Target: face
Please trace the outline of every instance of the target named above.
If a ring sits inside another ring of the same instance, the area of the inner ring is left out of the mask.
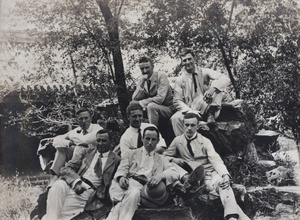
[[[187,137],[190,138],[196,133],[199,127],[199,121],[195,118],[191,118],[189,119],[184,119],[184,132]]]
[[[196,72],[195,71],[195,60],[193,56],[190,53],[186,54],[187,55],[181,57],[182,63],[182,64],[185,68],[187,72],[192,73]]]
[[[84,112],[79,113],[78,117],[77,115],[77,120],[79,125],[83,130],[87,130],[89,127],[91,123],[91,116],[89,112],[86,111]]]
[[[132,110],[130,113],[129,117],[129,121],[130,125],[131,126],[135,128],[140,128],[143,117],[143,113],[142,110]]]
[[[149,78],[150,78],[153,72],[153,67],[151,63],[149,62],[142,62],[144,63],[139,63],[139,67],[142,73],[142,75],[147,75],[148,77]]]
[[[154,131],[146,130],[146,131],[143,138],[143,143],[146,150],[150,152],[154,150],[155,149],[157,144],[159,141],[158,135],[156,131]]]
[[[98,152],[103,153],[108,152],[110,150],[110,146],[111,146],[109,137],[108,133],[103,133],[105,134],[97,134],[96,137],[97,148]]]

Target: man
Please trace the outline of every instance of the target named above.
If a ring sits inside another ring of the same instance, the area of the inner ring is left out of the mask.
[[[161,155],[156,153],[155,150],[156,146],[159,141],[159,132],[157,128],[153,127],[148,127],[144,129],[143,136],[143,147],[128,151],[122,156],[121,162],[115,175],[110,190],[110,197],[115,204],[106,220],[131,220],[137,208],[140,201],[140,193],[143,185],[147,184],[150,188],[158,185],[163,180],[167,186],[174,182],[178,177],[175,168]]]
[[[60,177],[49,190],[47,202],[47,210],[46,215],[42,218],[43,220],[66,219],[70,219],[77,215],[85,209],[94,210],[102,207],[106,204],[110,204],[108,193],[112,178],[116,171],[121,158],[111,151],[111,139],[107,129],[103,130],[99,130],[96,135],[96,144],[87,148],[83,146],[79,145],[75,147],[74,154],[71,160],[61,170]]]
[[[73,153],[75,145],[80,145],[88,147],[95,147],[97,143],[96,142],[96,132],[103,128],[100,125],[91,123],[92,119],[90,110],[86,108],[81,108],[76,111],[76,116],[79,127],[76,128],[63,135],[56,136],[53,140],[53,145],[56,149],[56,152],[54,160],[50,170],[53,175],[59,175],[60,169],[64,166],[66,162],[72,158]]]
[[[95,148],[97,146],[96,139],[96,133],[102,128],[100,125],[91,123],[91,113],[89,109],[85,108],[79,108],[76,112],[76,117],[79,127],[76,128],[63,135],[60,135],[53,138],[53,145],[56,150],[54,160],[50,168],[50,171],[53,175],[49,182],[47,187],[47,191],[41,194],[38,200],[38,204],[32,212],[31,215],[33,218],[37,213],[39,217],[44,216],[46,209],[45,211],[47,205],[46,202],[48,191],[56,181],[59,177],[61,168],[65,166],[66,162],[67,162],[72,158],[75,146],[78,145]],[[40,149],[39,148],[38,153]]]
[[[124,133],[121,137],[120,141],[120,145],[121,155],[123,155],[126,151],[142,147],[143,144],[142,139],[142,135],[143,131],[146,127],[153,126],[155,126],[148,123],[144,123],[142,122],[143,118],[143,110],[142,106],[137,103],[131,102],[126,109],[129,120],[130,126]],[[165,141],[161,136],[161,134],[159,134],[159,141],[155,150],[156,152],[161,153],[167,148],[166,145]]]
[[[175,83],[174,92],[174,97],[173,101],[177,112],[172,116],[171,120],[174,132],[176,136],[183,134],[183,117],[188,111],[198,113],[202,117],[207,117],[207,124],[211,127],[216,127],[215,118],[219,116],[224,89],[229,85],[230,79],[225,75],[213,70],[205,68],[201,68],[196,65],[193,51],[190,49],[184,48],[180,54],[182,63],[184,67]]]
[[[144,56],[139,59],[139,67],[142,73],[142,76],[138,82],[137,87],[132,97],[133,102],[138,102],[142,107],[147,109],[148,118],[150,123],[158,127],[158,121],[160,117],[168,119],[171,117],[175,110],[173,106],[173,101],[172,90],[169,84],[168,78],[164,73],[158,72],[154,72],[153,69],[154,66],[152,61],[148,56]]]
[[[205,177],[204,182],[206,185],[206,189],[210,192],[214,192],[219,194],[224,210],[225,219],[233,220],[236,219],[250,220],[248,218],[237,204],[230,183],[231,177],[227,169],[219,155],[215,150],[210,140],[204,137],[196,131],[199,129],[199,116],[193,113],[187,113],[184,117],[184,134],[176,137],[168,148],[163,154],[171,161],[181,166],[185,166],[187,165],[192,169],[202,164],[205,168]]]

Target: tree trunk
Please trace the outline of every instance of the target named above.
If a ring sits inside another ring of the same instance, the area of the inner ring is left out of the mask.
[[[108,1],[105,1],[97,0],[97,4],[99,5],[100,9],[105,20],[108,31],[109,39],[111,44],[109,48],[112,53],[113,57],[114,68],[116,81],[116,88],[118,99],[119,104],[122,115],[125,119],[127,118],[126,111],[126,109],[129,103],[129,97],[125,81],[125,75],[122,56],[121,51],[120,44],[118,27],[118,23],[116,18],[114,18],[108,5]]]

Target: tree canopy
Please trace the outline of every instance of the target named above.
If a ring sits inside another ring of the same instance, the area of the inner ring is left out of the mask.
[[[33,53],[38,57],[34,69],[24,74],[23,79],[29,82],[38,81],[64,83],[71,82],[75,86],[81,83],[89,83],[105,99],[117,95],[123,117],[130,97],[128,92],[130,76],[130,68],[136,61],[136,57],[130,55],[147,48],[150,55],[157,58],[167,53],[170,57],[178,59],[177,53],[180,48],[186,46],[192,47],[196,52],[198,64],[207,67],[218,69],[230,77],[232,84],[230,93],[231,98],[240,98],[244,99],[253,106],[258,117],[269,118],[275,116],[279,118],[279,123],[291,127],[298,139],[300,131],[299,50],[299,5],[294,0],[245,0],[241,1],[231,0],[212,1],[202,0],[157,0],[153,1],[103,0],[58,0],[49,2],[28,0],[30,1],[19,1],[19,15],[36,28],[30,32],[37,40],[32,44],[21,45],[11,41],[10,46]],[[126,66],[124,67],[124,54],[126,58]]]

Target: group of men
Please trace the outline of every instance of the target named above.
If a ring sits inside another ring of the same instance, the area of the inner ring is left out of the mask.
[[[120,155],[116,154],[113,150],[110,131],[91,123],[91,114],[88,109],[81,109],[76,112],[79,127],[63,135],[54,138],[53,145],[57,150],[51,170],[54,177],[49,187],[46,212],[42,220],[70,219],[86,210],[100,209],[104,206],[112,206],[107,216],[102,216],[108,220],[128,220],[132,219],[137,208],[143,203],[144,195],[156,189],[173,190],[182,195],[190,191],[196,192],[204,188],[208,191],[219,195],[223,206],[225,219],[249,219],[243,212],[236,202],[231,185],[231,177],[221,158],[215,150],[210,140],[204,137],[198,132],[200,121],[206,118],[208,124],[214,124],[221,108],[222,92],[229,83],[229,79],[221,73],[208,69],[198,67],[195,63],[194,53],[189,49],[184,49],[181,54],[183,69],[175,84],[174,95],[165,74],[153,71],[154,66],[152,60],[145,56],[138,61],[142,76],[133,95],[133,100],[126,109],[130,125],[120,139]],[[176,137],[168,147],[158,129],[158,120],[163,117],[171,120]],[[152,200],[157,207],[165,202],[165,193],[156,200]],[[143,123],[143,110],[147,111],[149,123]],[[64,161],[68,161],[65,166]]]

